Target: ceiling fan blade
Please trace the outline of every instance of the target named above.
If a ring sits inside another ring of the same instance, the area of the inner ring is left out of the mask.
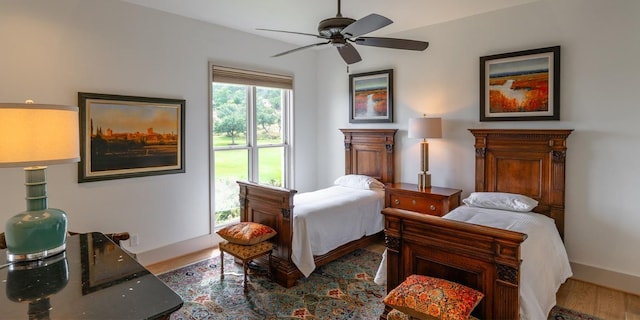
[[[290,50],[273,55],[272,57],[277,57],[281,56],[298,51],[309,48],[322,45],[328,44],[330,42],[319,42],[321,43],[317,43],[305,46],[300,47]]]
[[[386,26],[394,22],[393,21],[383,16],[376,14],[371,14],[350,24],[341,31],[344,36],[348,38],[355,37],[377,30]]]
[[[324,40],[324,37],[320,36],[321,35],[306,33],[290,31],[280,30],[268,29],[258,28],[255,30],[265,31],[276,32],[285,33],[302,35],[315,37],[318,38],[323,38]]]
[[[362,60],[361,57],[355,48],[350,43],[346,43],[344,46],[338,47],[336,48],[343,59],[347,64],[352,64],[358,62]]]
[[[397,49],[421,51],[425,50],[429,46],[428,42],[412,40],[404,39],[389,38],[373,37],[361,37],[354,40],[356,44],[368,46],[383,47]]]

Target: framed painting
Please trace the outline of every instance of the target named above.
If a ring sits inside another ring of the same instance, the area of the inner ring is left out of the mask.
[[[78,167],[78,183],[86,182],[185,172],[184,160],[185,150],[184,118],[185,114],[185,100],[115,95],[78,92],[78,101],[80,120],[80,138],[81,160]]]
[[[378,123],[393,122],[393,69],[349,75],[350,109],[349,114],[350,116],[349,123]]]
[[[480,121],[543,120],[560,120],[560,46],[551,47],[480,57]]]

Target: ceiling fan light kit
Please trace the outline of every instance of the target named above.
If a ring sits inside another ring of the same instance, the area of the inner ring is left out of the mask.
[[[313,34],[298,32],[268,29],[256,29],[258,30],[296,34],[315,37],[326,41],[300,47],[273,55],[272,57],[277,57],[309,48],[319,46],[330,44],[336,48],[343,59],[347,64],[351,64],[361,61],[362,59],[357,50],[351,43],[368,46],[381,47],[406,50],[423,51],[429,46],[428,42],[404,39],[376,37],[359,37],[362,35],[375,31],[393,23],[393,21],[383,16],[374,13],[366,16],[358,20],[346,17],[342,17],[340,9],[342,1],[338,0],[338,10],[336,16],[322,20],[318,26],[318,35]]]

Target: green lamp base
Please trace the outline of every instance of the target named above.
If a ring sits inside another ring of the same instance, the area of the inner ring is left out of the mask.
[[[7,246],[7,262],[27,261],[43,259],[55,255],[64,251],[66,247],[67,220],[66,215],[63,211],[52,208],[48,208],[44,210],[22,212],[9,219],[5,226],[5,234]]]
[[[43,259],[55,255],[64,251],[66,247],[67,223],[67,215],[61,210],[53,208],[48,208],[47,203],[45,167],[25,167],[27,196],[27,210],[12,217],[5,224],[5,235],[7,247],[7,262],[29,261]]]

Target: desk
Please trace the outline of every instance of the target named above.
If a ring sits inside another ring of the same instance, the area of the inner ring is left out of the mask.
[[[150,319],[167,318],[173,312],[181,308],[183,301],[179,296],[109,239],[101,233],[88,233],[67,237],[67,247],[65,252],[45,260],[38,265],[21,263],[0,269],[0,319],[26,319],[35,314],[36,318],[65,319]],[[6,263],[6,250],[0,250],[0,264]]]

